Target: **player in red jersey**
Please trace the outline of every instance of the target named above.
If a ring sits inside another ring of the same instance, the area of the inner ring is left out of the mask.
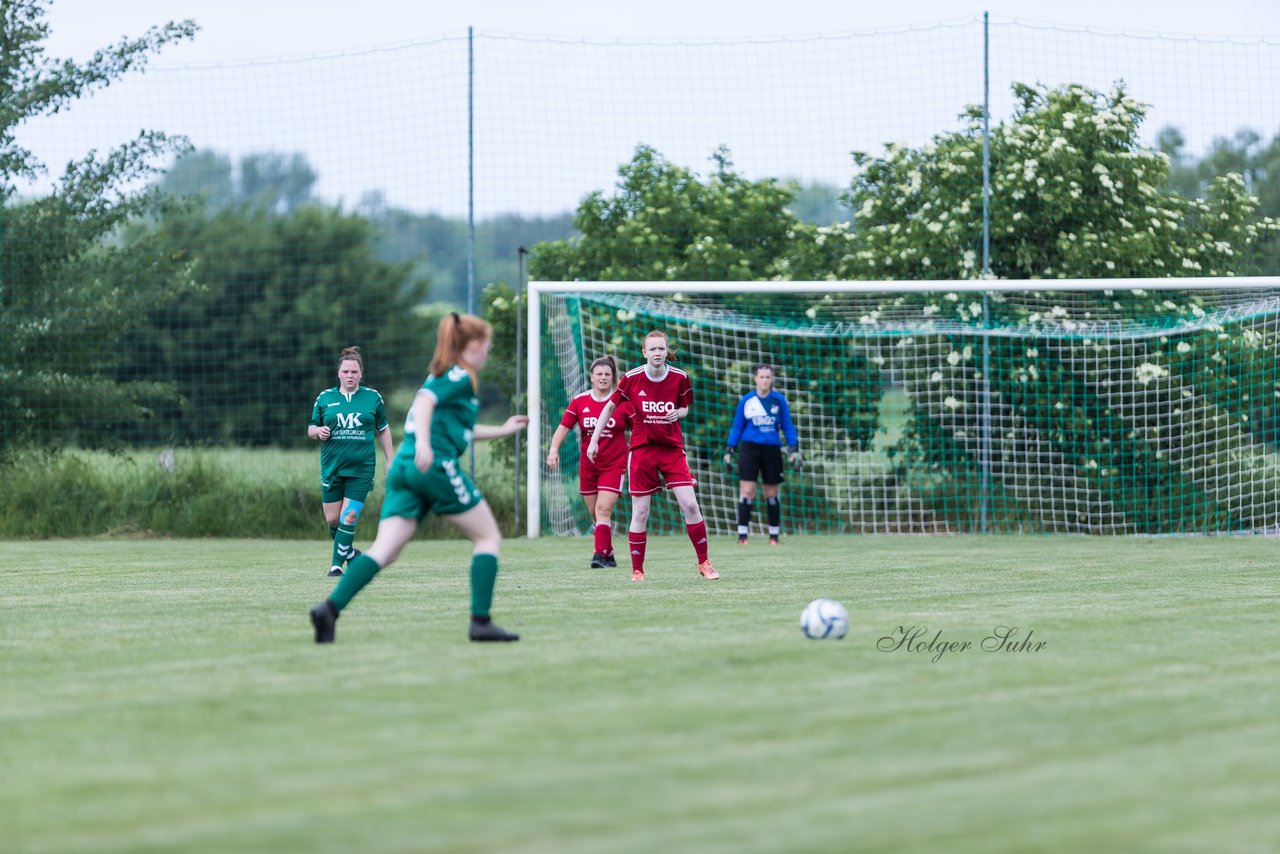
[[[644,365],[628,372],[621,380],[600,416],[587,449],[587,457],[594,461],[600,452],[600,440],[606,424],[617,406],[629,401],[636,411],[632,423],[628,475],[632,512],[628,536],[634,581],[644,581],[644,563],[651,498],[664,484],[678,502],[696,555],[698,572],[707,580],[720,577],[709,560],[706,527],[694,490],[696,482],[691,473],[685,454],[680,420],[687,417],[694,398],[692,384],[687,374],[667,364],[670,350],[665,332],[654,330],[643,341]]]
[[[560,462],[559,449],[576,424],[580,427],[581,451],[579,459],[580,492],[593,523],[594,551],[590,564],[593,568],[618,566],[612,544],[612,511],[620,495],[627,462],[627,445],[625,431],[634,412],[630,404],[625,403],[617,407],[602,431],[598,456],[593,462],[586,452],[600,414],[609,401],[618,381],[617,366],[612,356],[602,356],[592,362],[589,369],[591,388],[572,398],[552,438],[546,464],[552,470],[558,469]]]

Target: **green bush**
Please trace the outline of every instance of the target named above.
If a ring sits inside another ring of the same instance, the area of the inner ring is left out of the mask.
[[[316,456],[308,451],[178,450],[172,454],[116,454],[79,450],[54,452],[26,451],[10,455],[0,467],[11,486],[0,499],[0,539],[29,539],[113,536],[143,536],[325,539],[329,535],[322,515]],[[512,471],[493,462],[481,444],[476,456],[476,477],[505,533],[515,531],[514,484]],[[371,541],[382,505],[383,477],[380,462],[378,481],[366,505],[357,541]],[[434,538],[457,537],[454,527],[433,516],[422,527],[420,536]]]

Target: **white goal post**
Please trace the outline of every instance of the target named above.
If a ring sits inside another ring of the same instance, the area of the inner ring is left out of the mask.
[[[854,532],[1004,530],[1146,533],[1258,531],[1280,527],[1278,500],[1261,493],[1280,485],[1273,439],[1280,438],[1280,378],[1273,370],[1280,348],[1280,277],[1192,277],[1151,279],[773,282],[529,282],[527,290],[527,534],[580,533],[584,526],[573,465],[552,477],[545,467],[546,445],[568,397],[586,388],[585,368],[592,358],[609,352],[624,370],[637,364],[641,337],[651,328],[667,328],[688,359],[697,397],[690,425],[711,417],[722,427],[751,380],[745,365],[756,360],[780,362],[778,388],[793,402],[806,456],[815,463],[783,490],[795,496],[788,514],[792,529]],[[725,534],[738,487],[709,463],[724,451],[715,431],[701,436],[695,473],[709,529]],[[885,389],[908,412],[884,427]]]

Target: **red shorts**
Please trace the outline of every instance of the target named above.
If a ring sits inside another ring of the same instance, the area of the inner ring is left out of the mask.
[[[697,482],[692,475],[683,449],[669,446],[645,445],[631,450],[628,460],[629,493],[633,496],[651,495],[663,488],[663,481],[668,490],[681,486],[695,486]]]
[[[624,457],[605,467],[599,467],[583,453],[579,462],[580,495],[592,495],[602,491],[621,495],[622,481],[626,466],[626,458]]]

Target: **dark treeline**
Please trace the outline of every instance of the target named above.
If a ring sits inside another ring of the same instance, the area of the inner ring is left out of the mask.
[[[259,153],[243,157],[235,165],[229,157],[203,149],[180,157],[160,182],[160,189],[170,197],[198,200],[207,212],[231,209],[249,209],[287,216],[300,207],[318,202],[312,193],[318,176],[302,154]],[[370,246],[375,259],[395,265],[407,265],[408,277],[427,282],[428,299],[461,307],[468,305],[467,264],[467,222],[463,218],[415,212],[388,206],[382,191],[366,192],[352,212],[368,222]],[[476,222],[476,297],[485,283],[514,283],[518,277],[518,249],[573,236],[572,212],[536,218],[507,213]],[[800,220],[825,225],[849,218],[839,201],[840,187],[820,184],[794,185],[790,208]]]

